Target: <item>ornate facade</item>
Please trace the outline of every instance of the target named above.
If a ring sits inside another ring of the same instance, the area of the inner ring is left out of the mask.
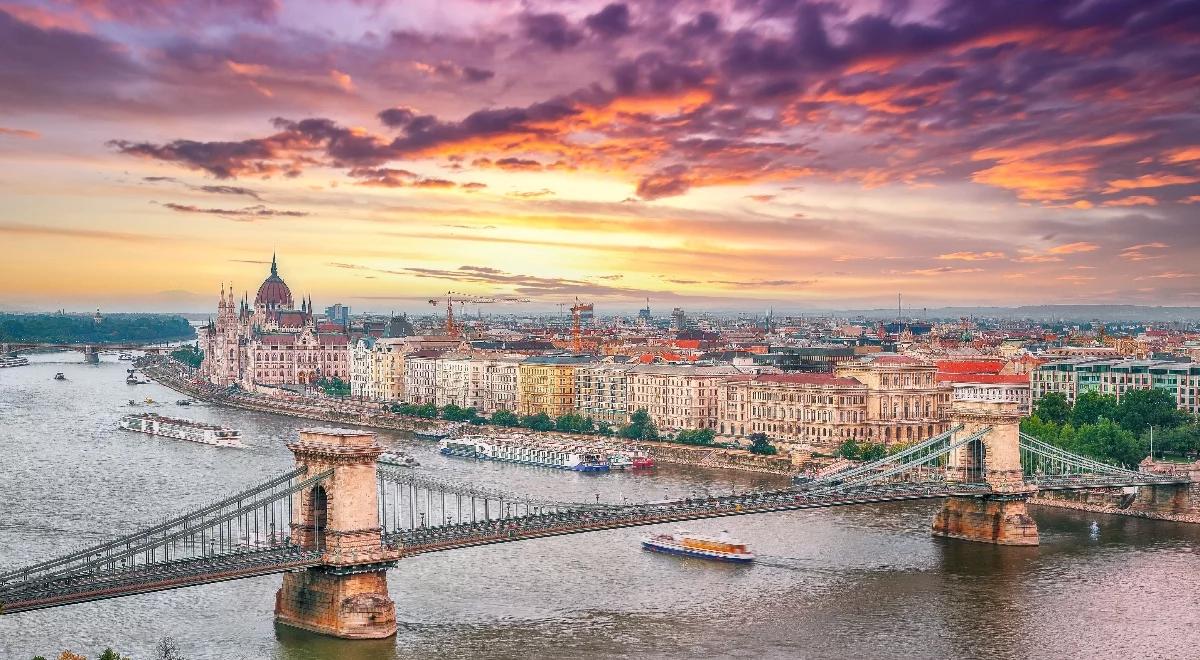
[[[223,287],[216,317],[199,333],[204,357],[200,373],[211,382],[221,386],[237,385],[250,390],[256,385],[306,385],[325,378],[349,379],[351,361],[348,336],[342,333],[318,332],[311,300],[302,300],[301,308],[296,310],[290,289],[279,275],[276,261],[273,256],[270,274],[259,288],[252,305],[245,293],[240,301],[236,299],[231,288],[228,295]]]

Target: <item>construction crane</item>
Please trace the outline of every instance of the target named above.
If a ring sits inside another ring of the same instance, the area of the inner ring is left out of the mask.
[[[581,352],[581,317],[585,311],[590,318],[594,308],[593,303],[581,303],[576,296],[575,303],[570,309],[572,315],[573,327],[572,331],[573,351],[577,353]]]
[[[518,303],[528,303],[530,299],[511,296],[481,296],[450,291],[445,294],[444,301],[447,309],[446,324],[446,331],[449,336],[457,338],[461,333],[460,326],[454,321],[454,305],[473,304]],[[442,298],[428,299],[429,304],[436,306],[442,303]]]

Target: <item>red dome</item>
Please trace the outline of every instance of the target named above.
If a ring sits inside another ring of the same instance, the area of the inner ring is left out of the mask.
[[[276,263],[273,256],[270,276],[264,281],[258,290],[255,300],[255,305],[263,305],[270,309],[290,309],[293,304],[292,296],[289,288],[283,280],[278,276]]]

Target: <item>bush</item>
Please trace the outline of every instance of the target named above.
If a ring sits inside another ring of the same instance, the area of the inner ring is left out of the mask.
[[[712,446],[715,435],[715,432],[711,429],[698,429],[694,430],[686,429],[678,432],[674,440],[676,442],[682,444],[704,446]]]
[[[527,415],[520,418],[520,426],[536,431],[551,431],[555,429],[554,421],[545,413],[544,412],[533,415]]]
[[[749,436],[749,439],[752,443],[749,450],[752,454],[763,455],[773,455],[777,454],[777,448],[769,441],[768,436],[764,433],[754,433]]]
[[[515,427],[520,426],[520,419],[516,414],[510,411],[501,409],[494,412],[491,417],[491,423],[497,426],[508,427]]]

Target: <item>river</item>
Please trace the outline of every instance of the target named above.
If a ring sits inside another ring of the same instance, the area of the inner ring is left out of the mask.
[[[938,503],[925,502],[782,513],[691,522],[693,531],[727,531],[750,543],[760,558],[753,566],[730,566],[646,553],[637,541],[648,529],[624,529],[437,553],[406,560],[388,574],[401,628],[395,639],[366,642],[338,641],[273,625],[272,612],[279,576],[262,577],[0,617],[0,660],[22,660],[70,649],[95,657],[106,645],[143,660],[163,637],[172,637],[188,660],[389,660],[395,658],[1200,658],[1200,526],[1032,507],[1043,541],[1038,548],[1007,548],[932,538],[927,530]],[[281,416],[208,406],[176,407],[178,395],[158,385],[127,386],[123,363],[106,354],[99,365],[85,365],[77,352],[33,356],[29,367],[0,369],[0,570],[33,562],[126,532],[233,492],[290,469],[292,457],[284,445],[306,422]],[[585,501],[649,500],[784,484],[780,477],[662,465],[654,474],[589,475],[439,456],[433,444],[381,431],[380,442],[414,454],[429,474],[555,499]],[[115,422],[130,410],[127,399],[166,401],[153,410],[241,428],[246,449],[223,449],[120,431]],[[52,380],[62,370],[69,380]]]

